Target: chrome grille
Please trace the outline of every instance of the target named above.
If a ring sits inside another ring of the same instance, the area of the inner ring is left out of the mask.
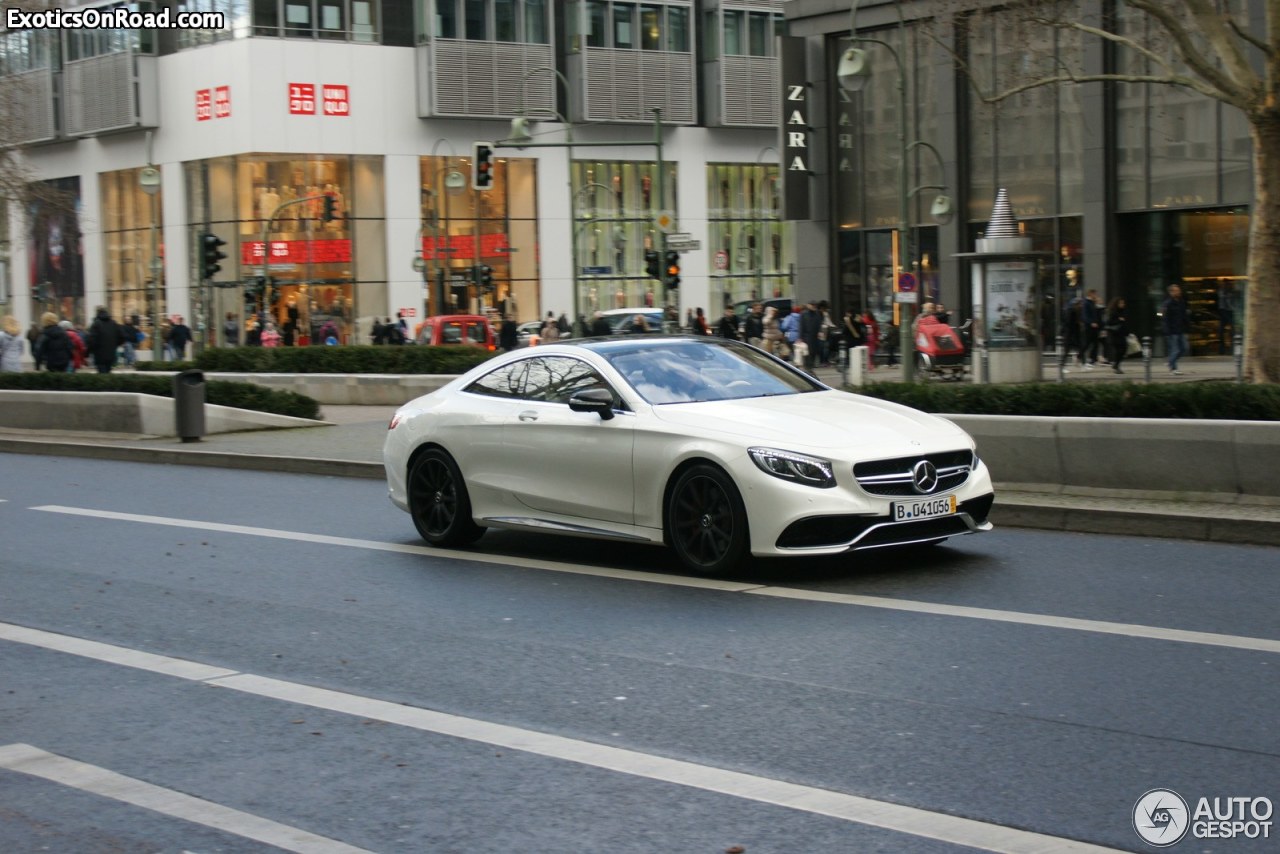
[[[936,487],[927,494],[950,491],[962,485],[967,479],[975,464],[975,456],[971,451],[963,450],[857,463],[854,467],[854,476],[863,490],[876,496],[915,496],[920,494],[914,488],[912,467],[924,459],[930,461],[937,469],[938,481]]]

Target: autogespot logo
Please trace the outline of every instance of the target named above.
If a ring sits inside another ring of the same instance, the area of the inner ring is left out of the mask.
[[[1166,789],[1153,789],[1142,795],[1135,804],[1132,817],[1134,829],[1145,842],[1156,847],[1166,847],[1178,843],[1186,835],[1189,825],[1189,816],[1187,802],[1174,791]]]

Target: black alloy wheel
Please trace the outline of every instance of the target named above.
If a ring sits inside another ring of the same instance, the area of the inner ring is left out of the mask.
[[[415,459],[410,469],[407,487],[411,516],[419,533],[425,541],[434,546],[449,547],[468,545],[476,541],[486,529],[475,524],[471,515],[471,507],[464,480],[451,456],[441,449],[431,448]]]
[[[697,465],[686,470],[681,474],[671,491],[666,514],[670,543],[686,567],[700,574],[718,574],[732,569],[746,554],[749,542],[746,513],[740,494],[729,476],[712,465]]]

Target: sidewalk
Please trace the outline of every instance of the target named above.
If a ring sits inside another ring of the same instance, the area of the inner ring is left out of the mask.
[[[394,406],[326,406],[321,415],[329,424],[313,427],[212,435],[197,443],[186,444],[171,438],[135,438],[80,434],[34,435],[17,431],[0,431],[0,453],[21,453],[378,479],[385,477],[380,454]],[[997,485],[997,500],[990,519],[997,525],[1086,533],[1112,533],[1222,542],[1280,545],[1280,504],[1235,501],[1233,495],[1217,500],[1155,500],[1139,495],[1086,495],[1021,490],[1015,484]],[[821,378],[835,385],[839,380],[834,371],[821,370]]]

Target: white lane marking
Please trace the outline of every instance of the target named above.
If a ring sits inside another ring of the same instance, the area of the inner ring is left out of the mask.
[[[26,744],[0,745],[0,768],[40,778],[245,838],[302,854],[369,854],[366,850],[248,813],[119,774],[110,770],[54,754]]]
[[[0,622],[0,639],[20,643],[100,661],[191,680],[203,680],[236,674],[236,671],[75,637]]]
[[[1047,615],[851,594],[843,594],[775,587],[761,587],[741,592],[775,597],[813,601],[1018,624],[1049,628],[1120,635],[1129,637],[1215,646],[1280,654],[1280,640],[1247,636],[1237,636],[1150,626]]]
[[[31,629],[0,623],[0,638],[67,653],[122,665],[147,669],[259,697],[311,707],[427,732],[506,748],[655,781],[659,781],[984,850],[1014,854],[1081,854],[1114,850],[1047,835],[871,799],[560,736],[257,675],[224,670],[218,675],[195,676],[200,664],[171,657],[167,668],[157,668],[155,660],[167,657],[144,653],[130,657],[130,649],[90,641],[82,645],[66,643],[67,636]],[[4,760],[15,747],[0,748],[0,766],[33,774]],[[13,763],[32,761],[29,755],[18,751]],[[223,828],[247,837],[245,831]]]
[[[360,539],[339,537],[301,532],[282,531],[268,528],[192,520],[54,505],[45,505],[28,508],[33,510],[115,520],[304,542],[461,560],[500,565],[680,586],[685,586],[740,593],[760,585],[711,579],[683,578],[654,573],[587,566],[572,566],[550,561]]]
[[[1183,630],[1133,624],[889,598],[832,593],[623,570],[565,564],[542,560],[467,552],[236,525],[52,505],[43,505],[29,509],[82,516],[299,541],[471,561],[576,574],[828,603],[860,606],[908,612],[1010,623],[1056,629],[1110,634],[1134,638],[1206,645],[1280,654],[1280,640],[1274,639]]]

